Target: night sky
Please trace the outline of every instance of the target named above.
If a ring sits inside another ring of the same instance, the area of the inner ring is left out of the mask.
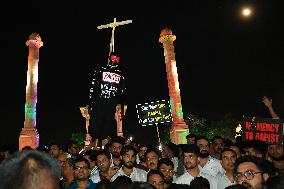
[[[111,29],[97,30],[96,26],[112,22],[114,17],[119,21],[133,19],[133,24],[117,27],[115,34],[115,51],[121,55],[121,68],[125,74],[127,83],[127,95],[128,109],[125,128],[125,133],[134,135],[138,140],[143,141],[149,134],[148,141],[155,140],[156,135],[154,127],[142,127],[138,125],[135,104],[169,99],[163,51],[163,47],[159,40],[160,31],[165,27],[170,28],[177,37],[174,43],[184,115],[191,113],[212,120],[221,120],[225,113],[231,113],[237,119],[247,116],[269,117],[269,113],[261,101],[262,96],[266,95],[272,98],[274,107],[280,117],[284,117],[284,76],[283,72],[284,52],[284,29],[283,25],[284,13],[279,1],[233,1],[223,0],[209,1],[191,0],[186,3],[178,3],[174,1],[170,3],[163,3],[159,6],[135,5],[127,10],[121,6],[113,7],[107,3],[55,5],[51,6],[44,5],[19,8],[7,7],[6,11],[1,13],[1,71],[0,75],[1,87],[1,131],[0,144],[17,144],[19,135],[24,123],[24,111],[28,48],[25,43],[29,35],[34,32],[40,34],[44,45],[40,49],[38,93],[37,114],[37,129],[40,135],[40,142],[46,144],[51,140],[66,141],[72,133],[85,131],[85,121],[80,112],[79,107],[87,104],[90,80],[93,71],[107,62],[108,49],[111,35]],[[253,14],[251,18],[245,19],[240,16],[240,8],[247,3],[253,7]]]

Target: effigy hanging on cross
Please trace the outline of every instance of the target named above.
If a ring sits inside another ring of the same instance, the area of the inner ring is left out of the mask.
[[[124,25],[132,23],[132,20],[129,20],[117,22],[116,19],[116,18],[113,19],[115,20],[111,23],[103,25],[98,26],[97,28],[100,29],[112,28],[112,35],[110,43],[110,47],[109,54],[110,56],[111,52],[114,52],[114,36],[115,28],[118,26]]]

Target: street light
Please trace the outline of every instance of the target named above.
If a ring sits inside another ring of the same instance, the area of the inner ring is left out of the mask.
[[[251,16],[252,14],[252,9],[249,7],[244,7],[243,9],[242,7],[241,13],[243,17],[247,18]]]

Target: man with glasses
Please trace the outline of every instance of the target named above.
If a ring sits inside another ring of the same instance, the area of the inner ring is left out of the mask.
[[[166,189],[171,188],[175,188],[177,184],[173,183],[174,180],[175,182],[176,176],[174,174],[174,165],[172,161],[168,158],[161,158],[158,162],[158,163],[157,167],[159,171],[163,174],[164,184],[164,188]]]
[[[257,157],[251,156],[244,156],[238,159],[237,160],[235,166],[235,175],[236,183],[239,184],[246,186],[249,189],[263,189],[265,183],[268,179],[270,177],[270,173],[268,165],[265,160],[262,159]]]
[[[75,161],[74,168],[74,175],[76,182],[72,183],[67,189],[74,189],[81,188],[88,189],[92,189],[96,188],[96,183],[93,183],[89,178],[91,170],[90,169],[90,165],[88,160],[82,157],[78,157]]]

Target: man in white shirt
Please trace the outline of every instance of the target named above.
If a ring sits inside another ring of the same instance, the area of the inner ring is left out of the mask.
[[[123,165],[111,179],[111,181],[113,181],[119,176],[126,176],[130,178],[133,182],[135,181],[139,181],[146,182],[147,178],[147,172],[141,169],[137,168],[135,168],[136,158],[136,151],[134,147],[130,145],[129,145],[122,147],[121,153]]]
[[[200,157],[199,166],[200,172],[208,174],[214,177],[216,177],[218,173],[223,173],[224,171],[219,160],[214,158],[209,155],[209,140],[205,137],[199,137],[196,142],[196,145],[199,147],[200,151],[199,157]]]
[[[217,189],[217,185],[216,180],[215,178],[207,174],[200,171],[198,164],[200,151],[198,147],[195,145],[186,145],[183,149],[183,159],[186,170],[186,172],[182,175],[176,179],[175,183],[180,184],[185,184],[190,185],[191,181],[196,177],[200,177],[201,176],[205,178],[209,181],[210,185],[210,189]]]
[[[235,151],[229,148],[224,148],[221,152],[220,156],[221,160],[221,164],[223,168],[226,171],[223,173],[218,173],[216,177],[217,183],[217,188],[219,189],[223,189],[227,187],[235,184],[234,171],[234,164],[236,160],[237,155]]]

